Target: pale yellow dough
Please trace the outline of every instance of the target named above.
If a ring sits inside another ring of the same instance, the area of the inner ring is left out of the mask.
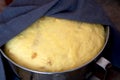
[[[7,56],[20,65],[33,70],[49,72],[59,72],[68,70],[73,69],[79,67],[83,65],[98,55],[98,53],[102,48],[104,44],[105,40],[105,32],[103,26],[99,24],[93,24],[80,22],[62,19],[49,17],[43,17],[38,20],[21,33],[14,38],[9,41],[5,46],[5,50],[4,50],[7,55]]]

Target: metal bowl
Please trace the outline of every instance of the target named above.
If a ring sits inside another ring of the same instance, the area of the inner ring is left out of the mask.
[[[29,80],[29,79],[31,80],[78,80],[76,79],[84,80],[84,77],[83,77],[87,71],[88,68],[90,63],[93,63],[91,62],[95,61],[101,57],[102,52],[106,46],[107,43],[109,38],[110,30],[109,26],[104,26],[106,34],[106,38],[105,43],[103,47],[100,51],[93,59],[89,61],[85,64],[79,67],[69,70],[61,72],[42,72],[34,70],[29,69],[19,65],[19,64],[16,63],[12,60],[3,52],[2,47],[0,50],[3,56],[6,58],[10,65],[13,70],[18,77],[21,78],[20,71],[23,75],[24,74],[28,76],[28,79],[27,79],[25,78],[21,79],[24,80]]]

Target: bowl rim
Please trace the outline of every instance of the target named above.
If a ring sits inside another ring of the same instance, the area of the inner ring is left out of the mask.
[[[22,66],[16,63],[6,55],[5,54],[2,49],[1,47],[0,50],[0,51],[3,56],[10,62],[14,65],[17,66],[17,67],[30,72],[41,74],[58,74],[65,73],[77,70],[87,65],[96,59],[102,52],[106,46],[109,39],[110,34],[110,30],[109,26],[104,26],[106,34],[106,37],[105,42],[102,48],[95,57],[86,63],[81,66],[79,66],[75,68],[68,70],[57,72],[45,72],[41,71],[33,70],[30,69]]]

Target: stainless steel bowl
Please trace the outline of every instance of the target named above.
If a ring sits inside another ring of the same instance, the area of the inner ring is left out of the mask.
[[[23,80],[76,80],[80,78],[80,80],[84,80],[84,77],[83,77],[87,71],[90,63],[93,63],[91,62],[95,61],[100,58],[101,55],[99,55],[103,53],[102,52],[106,46],[107,43],[109,38],[110,30],[109,26],[105,26],[106,38],[105,43],[103,47],[98,54],[98,55],[94,57],[95,58],[91,60],[85,64],[79,67],[69,70],[61,72],[42,72],[29,69],[19,65],[19,64],[16,63],[12,60],[3,52],[2,47],[0,50],[3,56],[7,59],[10,64],[10,65],[17,76]],[[23,78],[25,77],[22,78],[22,76],[21,77],[20,73],[24,74],[28,77]]]

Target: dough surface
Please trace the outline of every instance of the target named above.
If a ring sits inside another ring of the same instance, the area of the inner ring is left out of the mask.
[[[59,72],[68,70],[76,68],[83,65],[95,57],[102,48],[105,42],[105,33],[104,28],[102,25],[98,24],[92,24],[88,23],[80,22],[69,20],[62,19],[50,17],[45,17],[41,18],[31,25],[26,29],[15,37],[6,43],[4,50],[7,56],[13,60],[16,63],[27,68],[34,70],[48,72]]]

